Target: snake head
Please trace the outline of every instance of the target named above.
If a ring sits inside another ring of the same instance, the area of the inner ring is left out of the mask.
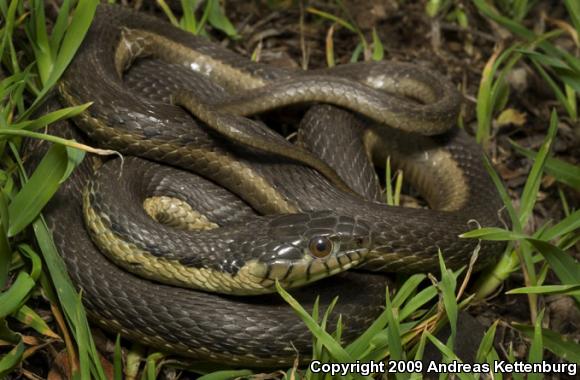
[[[274,288],[276,279],[285,288],[301,286],[344,271],[361,263],[369,252],[372,243],[370,227],[363,221],[355,218],[324,211],[274,217],[270,222],[267,234],[270,240],[263,254],[254,262],[253,273],[256,277],[263,277],[262,286]]]

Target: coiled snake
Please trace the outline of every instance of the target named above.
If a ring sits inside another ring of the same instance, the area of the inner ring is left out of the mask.
[[[92,317],[101,324],[128,337],[156,347],[200,359],[264,366],[292,363],[297,352],[302,360],[310,354],[311,338],[306,328],[277,295],[237,297],[173,286],[193,280],[191,287],[206,287],[219,292],[258,293],[257,286],[271,291],[276,278],[285,286],[301,285],[363,263],[366,269],[408,273],[438,270],[437,253],[441,250],[448,266],[456,268],[467,263],[479,241],[458,238],[459,234],[478,226],[497,226],[501,202],[481,163],[482,151],[463,131],[451,129],[458,113],[459,98],[452,86],[437,74],[408,64],[383,62],[346,65],[327,70],[296,72],[254,63],[201,38],[197,38],[156,19],[115,6],[100,6],[86,39],[58,87],[63,104],[71,105],[94,102],[75,122],[81,132],[62,123],[53,127],[54,133],[89,141],[135,158],[108,161],[94,174],[95,161],[85,160],[62,187],[45,211],[56,243]],[[318,294],[323,308],[338,294],[339,300],[329,324],[330,328],[342,314],[343,340],[350,341],[368,327],[384,306],[385,275],[349,271],[292,292],[308,310]],[[393,208],[380,203],[380,189],[372,162],[384,164],[388,155],[400,166],[411,183],[428,201],[432,209]],[[304,114],[297,147],[249,117],[285,105],[327,103],[313,106]],[[193,207],[218,228],[195,232],[176,228],[168,209],[178,213]],[[482,242],[478,267],[493,261],[502,248],[502,244]],[[98,251],[88,232],[105,251],[118,251],[126,257],[112,260],[138,275],[119,268]],[[148,213],[164,223],[155,222],[142,208],[154,197],[163,206]],[[144,278],[157,278],[155,273],[164,272],[166,284]]]

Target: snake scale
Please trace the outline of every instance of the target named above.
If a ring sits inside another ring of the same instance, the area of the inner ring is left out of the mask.
[[[83,291],[83,300],[92,318],[103,326],[145,344],[199,359],[257,366],[289,365],[297,355],[304,361],[311,353],[311,334],[277,294],[243,297],[209,293],[149,280],[145,265],[132,259],[120,264],[138,275],[122,269],[100,253],[84,225],[83,202],[93,202],[92,211],[111,236],[128,240],[133,248],[152,250],[155,261],[164,254],[187,269],[226,273],[225,278],[238,278],[253,251],[261,251],[262,271],[288,285],[302,284],[307,268],[309,281],[348,269],[364,259],[363,269],[408,273],[438,270],[437,252],[441,250],[449,267],[464,266],[480,243],[479,268],[495,260],[503,244],[458,238],[459,234],[479,226],[498,226],[501,202],[481,163],[482,151],[465,132],[451,128],[457,116],[460,99],[449,82],[433,72],[409,64],[384,62],[355,64],[305,72],[291,71],[253,62],[202,38],[193,36],[152,17],[118,7],[101,5],[82,45],[58,87],[62,105],[93,104],[75,120],[76,129],[61,121],[50,132],[119,151],[128,156],[124,161],[85,159],[45,209],[45,215],[74,284]],[[377,272],[347,271],[291,292],[310,311],[318,295],[323,309],[338,295],[339,300],[328,323],[331,330],[341,314],[344,341],[351,341],[363,332],[383,310],[387,277]],[[428,202],[432,209],[392,207],[380,203],[381,193],[373,163],[384,163],[389,155]],[[196,201],[195,208],[219,228],[194,233],[153,221],[141,206],[149,197],[181,198],[184,208]],[[297,147],[249,116],[297,103],[312,105],[302,118]],[[322,237],[334,247],[332,261],[310,258],[307,265],[276,266],[302,257],[314,238]],[[197,256],[210,259],[230,255],[227,264],[201,264]],[[40,156],[46,146],[35,147],[33,156]],[[217,123],[217,130],[205,123]]]

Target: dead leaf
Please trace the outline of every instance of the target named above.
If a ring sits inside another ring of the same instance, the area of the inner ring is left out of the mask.
[[[70,366],[69,357],[66,350],[62,350],[64,351],[59,352],[52,364],[52,366],[47,378],[47,380],[67,380],[72,379],[72,376]],[[106,378],[112,380],[114,377],[114,368],[112,364],[105,358],[100,354],[99,356],[104,372]],[[77,366],[78,369],[78,363]]]
[[[497,117],[495,121],[497,126],[500,127],[510,125],[514,125],[520,127],[526,123],[527,119],[527,115],[524,113],[519,111],[512,108],[507,108],[501,112],[501,114]]]

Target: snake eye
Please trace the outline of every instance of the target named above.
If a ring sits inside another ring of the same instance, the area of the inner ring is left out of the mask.
[[[315,257],[319,258],[323,258],[329,255],[333,250],[333,244],[328,238],[324,237],[315,237],[310,240],[308,247],[311,254]]]

